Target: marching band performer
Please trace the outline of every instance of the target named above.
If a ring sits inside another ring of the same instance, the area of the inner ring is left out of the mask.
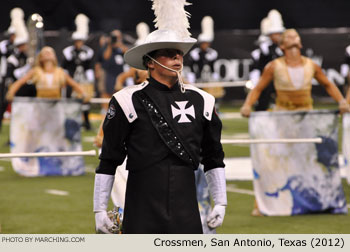
[[[224,154],[220,141],[221,135],[221,122],[214,110],[215,101],[214,97],[192,86],[182,84],[181,73],[183,65],[183,55],[187,53],[197,40],[189,37],[187,16],[184,10],[185,0],[153,0],[153,9],[155,10],[157,30],[149,34],[145,42],[127,51],[124,59],[130,66],[140,69],[147,69],[151,75],[148,81],[141,84],[128,87],[114,94],[110,102],[108,111],[103,126],[104,137],[99,165],[96,171],[94,191],[94,206],[96,230],[108,233],[113,225],[106,212],[117,166],[122,164],[126,156],[128,157],[126,167],[129,172],[127,184],[123,225],[123,233],[202,233],[202,227],[198,209],[194,173],[200,162],[203,164],[209,186],[215,205],[207,220],[210,227],[215,228],[222,224],[227,203],[225,173],[223,160]]]
[[[11,83],[19,79],[25,75],[29,71],[31,67],[31,62],[29,61],[27,53],[28,49],[29,36],[27,28],[24,21],[24,13],[22,9],[18,8],[11,9],[11,28],[14,32],[13,49],[2,66],[7,68],[1,73],[4,74],[2,82],[3,95],[5,99],[1,101],[0,108],[0,120],[2,120],[3,115],[7,108],[8,102],[5,96]],[[24,83],[27,85],[22,85],[22,88],[18,92],[18,96],[35,96],[35,88],[31,85]]]
[[[83,90],[78,83],[73,80],[62,68],[57,66],[57,58],[54,50],[50,47],[46,46],[39,53],[36,58],[35,66],[24,76],[20,79],[13,83],[10,87],[6,97],[8,101],[12,101],[14,96],[21,87],[26,83],[31,80],[35,86],[36,90],[36,96],[42,98],[52,98],[56,99],[61,97],[61,90],[66,84],[69,85],[87,101],[88,98]]]
[[[282,34],[285,29],[283,25],[283,21],[281,15],[278,11],[273,9],[268,14],[268,16],[261,21],[261,34],[258,39],[259,47],[252,52],[251,55],[253,62],[250,72],[249,77],[252,82],[255,87],[257,83],[265,66],[271,61],[283,55],[282,51],[279,47],[281,40]],[[271,96],[275,92],[273,83],[270,83],[262,92],[255,106],[255,111],[263,111],[268,109],[271,102]]]
[[[8,87],[7,86],[8,83],[5,82],[5,78],[7,70],[7,58],[12,54],[15,47],[14,45],[14,41],[16,36],[15,32],[15,28],[12,23],[13,21],[13,9],[10,16],[12,20],[11,24],[6,33],[7,33],[8,38],[0,42],[0,130],[1,132],[2,124],[2,120],[8,104],[5,98],[5,95],[7,92]]]
[[[93,60],[94,52],[91,48],[84,44],[88,37],[88,32],[89,30],[88,25],[89,19],[83,14],[78,14],[75,21],[77,29],[72,35],[72,39],[74,42],[74,44],[63,49],[63,57],[62,68],[66,70],[73,79],[81,85],[81,87],[85,89],[87,94],[93,97],[93,87],[94,79]],[[84,117],[84,126],[87,130],[91,130],[91,125],[89,120],[89,116],[90,104],[83,104],[82,109]],[[71,97],[72,90],[70,86],[67,86],[66,91],[66,96]]]
[[[349,105],[348,104],[335,84],[328,80],[321,68],[309,58],[302,56],[300,51],[302,47],[300,36],[295,29],[288,29],[283,33],[281,45],[280,46],[284,53],[284,56],[276,59],[271,62],[266,66],[260,79],[257,85],[248,95],[241,109],[241,114],[247,118],[251,112],[251,107],[259,97],[262,91],[266,88],[269,83],[273,80],[277,95],[276,100],[276,106],[275,110],[309,110],[313,108],[313,101],[311,97],[311,90],[312,86],[311,81],[313,77],[323,86],[331,97],[338,102],[340,111],[342,113],[350,111]]]
[[[219,79],[219,74],[214,71],[214,64],[218,57],[218,52],[210,46],[214,39],[214,22],[211,16],[206,16],[202,18],[201,25],[202,31],[198,37],[198,42],[199,46],[193,49],[189,52],[188,57],[187,63],[192,71],[187,74],[187,78],[190,83],[201,82],[217,82]],[[210,88],[204,88],[204,90],[212,95],[216,98],[216,108],[218,112],[219,107],[220,99],[224,96],[225,92],[224,87],[212,87]]]

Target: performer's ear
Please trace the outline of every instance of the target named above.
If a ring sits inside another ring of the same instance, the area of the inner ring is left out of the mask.
[[[147,63],[148,69],[149,69],[153,70],[154,68],[154,64],[155,64],[153,60],[149,60]]]

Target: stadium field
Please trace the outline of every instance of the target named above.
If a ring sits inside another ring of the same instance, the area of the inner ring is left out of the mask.
[[[78,177],[41,177],[31,178],[21,177],[13,171],[9,160],[0,159],[0,233],[7,234],[19,233],[24,234],[85,234],[94,233],[94,217],[92,209],[94,170],[98,163],[98,157],[86,157],[86,174]],[[254,197],[250,194],[252,190],[252,181],[227,181],[228,188],[245,189],[247,193],[228,192],[228,205],[225,218],[224,225],[217,230],[218,233],[236,234],[240,233],[249,234],[261,233],[266,234],[274,234],[281,233],[288,234],[321,233],[333,234],[338,233],[350,233],[350,215],[317,214],[288,217],[254,217],[250,215],[254,202]],[[247,134],[248,126],[248,120],[243,118],[223,119],[223,135],[240,138]],[[249,156],[249,146],[232,146],[225,145],[225,151],[226,157],[236,157]],[[100,122],[95,120],[93,124],[95,131],[82,131],[83,150],[97,149],[91,144]],[[6,144],[8,140],[9,126],[6,122],[0,135],[0,153],[9,152],[9,148]],[[348,203],[350,202],[350,187],[344,180],[343,185]],[[237,112],[237,108],[233,110],[228,108],[223,108],[221,112]]]

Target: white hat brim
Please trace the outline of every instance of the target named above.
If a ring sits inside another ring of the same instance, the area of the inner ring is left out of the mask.
[[[146,68],[143,64],[143,56],[146,54],[151,52],[155,50],[171,48],[169,49],[176,49],[182,51],[185,55],[192,47],[196,42],[196,39],[190,38],[192,39],[188,39],[188,41],[184,42],[159,42],[145,43],[134,47],[128,50],[124,55],[124,59],[127,64],[128,64],[132,67],[139,69],[146,70]]]
[[[17,46],[28,43],[28,38],[26,37],[20,38],[22,37],[16,37],[14,41],[14,46]]]
[[[268,35],[270,35],[276,33],[282,33],[286,30],[285,29],[284,27],[273,27],[269,29],[266,33]]]

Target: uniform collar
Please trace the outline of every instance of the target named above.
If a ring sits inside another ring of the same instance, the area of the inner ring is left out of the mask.
[[[180,90],[179,87],[178,81],[173,87],[170,88],[164,84],[161,83],[154,79],[155,78],[149,77],[148,81],[149,81],[151,87],[155,88],[161,91],[176,91]]]

